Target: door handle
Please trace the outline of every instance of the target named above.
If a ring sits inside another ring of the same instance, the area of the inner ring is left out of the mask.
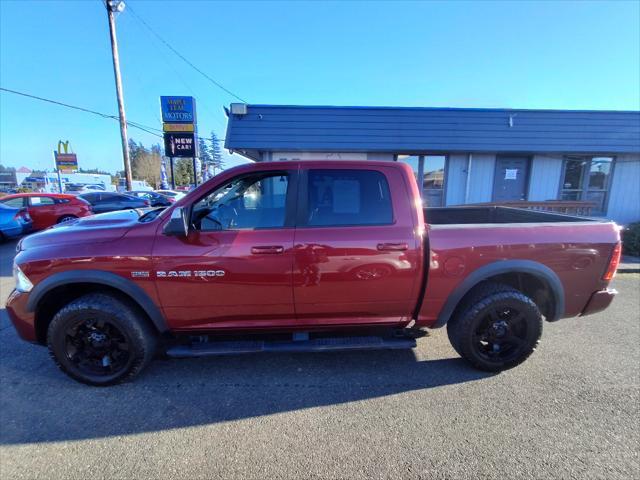
[[[254,254],[280,254],[284,252],[284,247],[282,246],[255,246],[251,247],[251,253]]]
[[[376,248],[380,251],[403,251],[408,250],[409,247],[407,243],[379,243]]]

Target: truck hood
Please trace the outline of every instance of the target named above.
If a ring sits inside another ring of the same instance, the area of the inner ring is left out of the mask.
[[[18,248],[24,250],[39,247],[64,244],[65,245],[83,243],[102,243],[116,240],[121,237],[134,226],[139,225],[138,220],[145,211],[137,210],[126,210],[89,216],[56,225],[38,233],[23,238],[20,242]]]

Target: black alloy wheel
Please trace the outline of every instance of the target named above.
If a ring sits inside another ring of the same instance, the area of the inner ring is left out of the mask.
[[[488,361],[510,362],[521,354],[522,349],[526,346],[527,336],[527,324],[525,320],[525,314],[514,308],[496,306],[489,309],[484,318],[480,320],[474,334],[473,343],[479,355]]]
[[[495,283],[488,283],[480,286],[470,294],[455,312],[447,325],[447,332],[453,348],[464,358],[477,368],[494,372],[505,370],[516,366],[523,362],[535,351],[542,333],[542,314],[534,301],[522,292],[506,285]]]
[[[156,352],[158,334],[142,310],[129,300],[122,296],[109,293],[89,293],[72,301],[57,312],[49,325],[47,335],[47,343],[51,357],[62,371],[79,382],[96,386],[105,386],[120,383],[136,376],[151,360]]]
[[[119,375],[129,366],[132,360],[131,349],[127,335],[118,329],[118,327],[110,322],[98,319],[86,319],[68,327],[65,338],[65,352],[68,360],[83,376],[105,378]]]

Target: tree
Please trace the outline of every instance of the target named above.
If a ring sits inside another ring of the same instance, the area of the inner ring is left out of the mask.
[[[162,151],[160,145],[152,145],[151,149],[147,149],[142,143],[136,143],[133,139],[129,139],[129,145],[130,157],[131,161],[132,175],[136,180],[144,180],[152,186],[156,187],[160,182],[160,171],[162,156]]]
[[[192,184],[193,180],[193,162],[191,158],[181,158],[174,161],[174,167],[175,183],[176,185],[185,186]]]
[[[213,130],[209,139],[210,145],[210,149],[209,151],[211,159],[211,162],[214,168],[214,175],[216,172],[216,170],[223,170],[225,166],[219,140],[217,136]]]
[[[207,164],[211,163],[212,159],[209,149],[204,138],[200,137],[198,137],[199,155],[199,157],[203,164]]]
[[[197,173],[199,173],[199,179],[207,178],[206,172],[209,167],[212,163],[212,159],[205,139],[201,137],[198,137],[198,142],[199,158],[201,162],[201,171]]]

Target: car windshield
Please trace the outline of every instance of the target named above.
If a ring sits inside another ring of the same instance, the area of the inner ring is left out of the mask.
[[[152,221],[156,219],[161,212],[165,210],[165,207],[159,207],[148,211],[139,217],[138,221],[142,223],[147,223]]]

